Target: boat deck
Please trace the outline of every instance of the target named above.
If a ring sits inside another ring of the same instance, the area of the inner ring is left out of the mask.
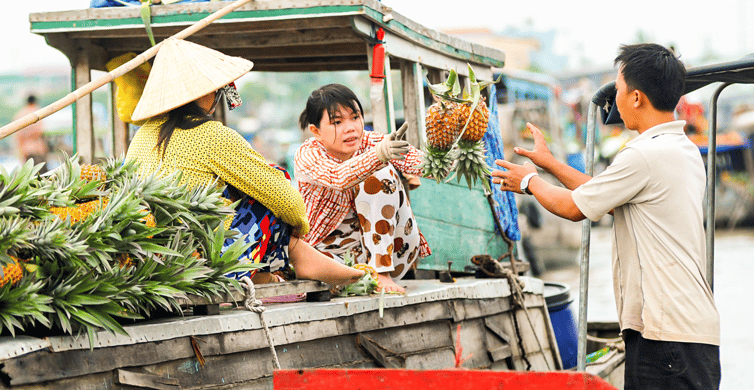
[[[337,298],[324,302],[299,302],[268,305],[264,314],[282,368],[366,368],[383,367],[417,369],[452,369],[459,360],[464,368],[503,370],[530,370],[546,371],[560,368],[559,354],[543,295],[543,282],[538,279],[522,277],[528,315],[520,308],[514,308],[508,283],[506,279],[459,279],[454,283],[442,283],[436,280],[406,280],[407,295],[386,295],[381,316],[379,296]],[[38,338],[24,336],[0,340],[0,359],[3,375],[14,389],[76,389],[127,388],[145,383],[156,383],[176,389],[227,388],[243,384],[244,388],[271,388],[274,366],[261,315],[242,308],[223,310],[219,314],[158,319],[127,326],[128,336],[99,332],[91,348],[87,335]]]

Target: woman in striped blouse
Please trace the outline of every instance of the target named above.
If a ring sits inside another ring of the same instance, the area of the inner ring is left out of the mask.
[[[400,174],[419,175],[423,153],[401,139],[406,130],[406,125],[390,135],[365,130],[362,106],[355,94],[346,86],[331,83],[313,91],[299,120],[302,130],[308,130],[314,135],[298,149],[295,158],[295,175],[305,202],[312,229],[304,238],[317,249],[340,261],[349,256],[357,263],[366,263],[377,270],[379,283],[386,292],[406,292],[394,281],[403,277],[417,260],[432,253],[417,225]]]

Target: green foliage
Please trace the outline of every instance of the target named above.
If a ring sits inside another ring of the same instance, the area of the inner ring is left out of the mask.
[[[119,319],[133,320],[148,317],[156,309],[180,313],[179,299],[191,293],[208,298],[240,288],[237,282],[224,276],[228,273],[252,269],[260,265],[239,263],[237,258],[248,247],[239,242],[222,253],[222,245],[230,233],[223,229],[222,222],[234,212],[215,185],[191,190],[180,184],[180,175],[176,174],[163,178],[154,175],[138,176],[136,164],[112,158],[101,165],[106,177],[102,180],[89,182],[80,178],[81,168],[75,156],[66,160],[58,170],[43,178],[38,175],[39,168],[28,163],[10,172],[0,173],[0,266],[15,263],[11,256],[21,260],[24,275],[18,283],[7,283],[0,288],[0,331],[15,334],[32,326],[70,334],[85,332],[91,336],[100,330],[127,334]],[[80,220],[62,219],[49,211],[50,207],[64,207],[92,199],[99,204]],[[154,216],[155,225],[146,222],[149,214]]]
[[[370,272],[366,272],[357,282],[344,286],[337,292],[337,296],[343,297],[348,296],[361,296],[368,295],[375,291],[380,286],[378,282]],[[345,265],[352,267],[355,265],[352,253],[347,253],[344,258]]]

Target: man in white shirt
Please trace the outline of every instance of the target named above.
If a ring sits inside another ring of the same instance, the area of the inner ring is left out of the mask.
[[[720,337],[719,318],[710,287],[705,278],[705,238],[703,222],[703,200],[705,192],[706,174],[700,152],[684,133],[684,121],[675,121],[674,110],[683,93],[686,72],[684,66],[670,50],[655,44],[622,45],[614,63],[619,66],[615,103],[627,129],[639,131],[639,136],[626,144],[606,170],[592,178],[556,160],[549,151],[541,132],[533,125],[527,124],[536,141],[532,151],[515,148],[514,152],[529,158],[535,165],[554,175],[566,188],[554,186],[539,178],[534,164],[516,165],[499,159],[496,164],[508,170],[493,171],[494,180],[505,190],[531,194],[548,210],[561,217],[576,221],[586,218],[596,221],[609,212],[614,214],[613,277],[619,321],[626,345],[625,389],[718,389],[720,381],[719,345]]]

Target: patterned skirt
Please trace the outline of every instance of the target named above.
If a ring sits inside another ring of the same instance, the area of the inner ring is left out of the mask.
[[[238,272],[226,274],[226,276],[239,279],[245,276],[251,277],[257,272],[273,272],[283,269],[289,262],[288,248],[292,231],[292,227],[281,220],[262,204],[249,196],[245,196],[236,208],[236,214],[231,225],[230,230],[239,234],[234,238],[226,239],[223,247],[223,251],[237,240],[243,240],[244,244],[252,244],[239,258],[239,261],[247,263],[264,263],[265,267],[242,273]],[[223,196],[229,196],[228,189]]]

